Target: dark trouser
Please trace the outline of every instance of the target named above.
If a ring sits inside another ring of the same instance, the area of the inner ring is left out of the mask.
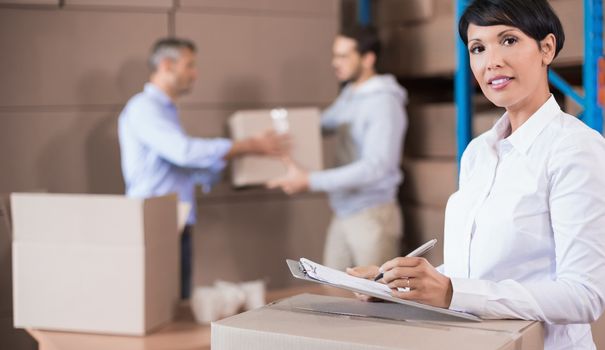
[[[192,277],[192,234],[193,226],[187,224],[183,230],[181,238],[181,267],[180,271],[181,275],[181,299],[189,299],[191,293],[192,287],[191,283]]]

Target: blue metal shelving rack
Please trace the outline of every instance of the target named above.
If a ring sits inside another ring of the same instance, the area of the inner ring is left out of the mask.
[[[371,0],[358,0],[357,13],[358,19],[358,23],[362,25],[366,25],[370,24],[371,20]]]
[[[573,99],[580,105],[584,107],[583,113],[579,116],[587,125],[603,134],[603,118],[602,109],[598,103],[598,62],[603,53],[603,15],[602,0],[584,0],[584,26],[585,38],[583,75],[584,98],[575,92],[568,83],[551,69],[549,73],[549,81],[559,90]],[[468,53],[465,46],[459,38],[456,31],[456,47],[457,69],[455,75],[455,100],[457,108],[457,151],[458,161],[472,137],[471,129],[472,121],[472,91],[470,71],[468,63]],[[456,0],[456,24],[469,2],[468,0]]]
[[[603,112],[598,103],[598,62],[603,53],[603,8],[602,0],[583,0],[584,8],[584,29],[585,35],[583,75],[584,98],[575,92],[568,83],[551,69],[549,73],[549,80],[552,85],[571,98],[585,109],[578,117],[593,129],[603,133]],[[457,143],[457,158],[459,162],[463,152],[472,138],[472,90],[470,68],[468,62],[468,52],[465,46],[459,38],[455,28],[456,52],[457,67],[455,75],[455,100],[457,111],[456,127]],[[371,22],[371,0],[358,0],[358,23],[365,25]],[[470,1],[466,0],[456,0],[456,26],[460,17]]]
[[[473,109],[472,100],[472,94],[471,75],[469,63],[469,55],[466,47],[458,35],[457,24],[459,19],[468,5],[469,0],[456,0],[456,10],[455,31],[454,29],[456,44],[456,69],[454,83],[454,96],[457,114],[456,119],[456,136],[457,156],[458,164],[460,164],[461,157],[463,152],[472,139],[472,113]]]

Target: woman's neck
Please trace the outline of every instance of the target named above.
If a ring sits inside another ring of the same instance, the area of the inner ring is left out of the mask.
[[[511,127],[511,134],[513,133],[522,125],[550,98],[551,94],[546,84],[546,88],[541,89],[537,92],[532,94],[525,99],[516,104],[506,108],[507,114]]]

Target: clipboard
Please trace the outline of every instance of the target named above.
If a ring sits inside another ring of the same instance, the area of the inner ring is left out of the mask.
[[[392,304],[368,303],[368,307],[364,308],[364,315],[366,316],[400,320],[408,320],[406,313],[414,316],[409,319],[417,320],[421,318],[428,321],[462,321],[481,322],[482,320],[478,317],[468,313],[460,312],[401,299],[391,296],[387,296],[343,285],[335,284],[315,279],[309,277],[301,266],[299,261],[290,259],[286,259],[287,264],[293,276],[299,279],[343,289],[358,293],[369,295],[383,300],[401,305],[394,308]],[[337,310],[315,310],[313,311],[346,314],[346,310],[341,307]],[[375,307],[369,306],[373,304],[380,306]],[[382,306],[387,304],[388,307]]]

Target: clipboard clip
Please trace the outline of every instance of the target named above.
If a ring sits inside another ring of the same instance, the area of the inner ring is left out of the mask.
[[[315,266],[309,265],[305,265],[302,261],[298,261],[300,269],[305,275],[306,276],[312,278],[312,276],[310,276],[309,271],[315,275],[317,274],[317,267]]]

